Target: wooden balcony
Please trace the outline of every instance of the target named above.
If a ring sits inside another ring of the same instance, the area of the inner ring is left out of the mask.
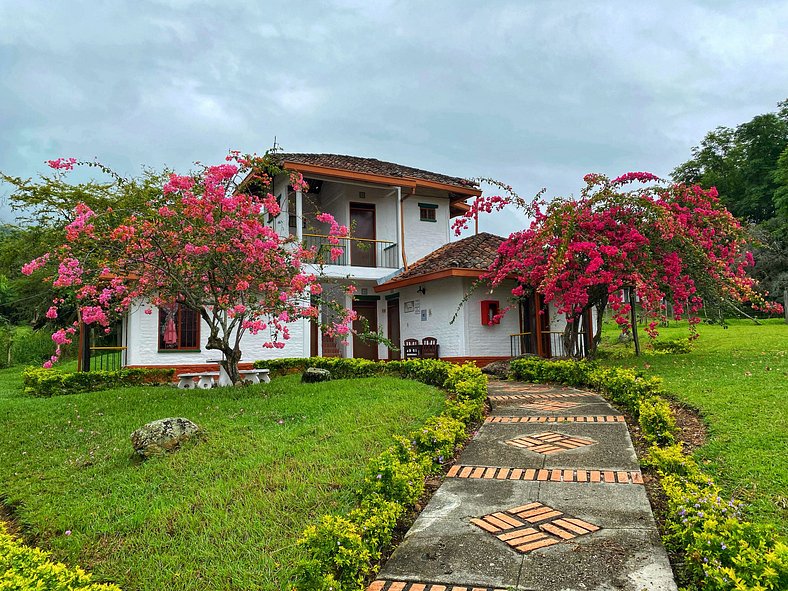
[[[327,235],[305,233],[302,238],[306,248],[317,248],[318,258],[317,263],[329,265],[351,266],[395,269],[399,267],[399,256],[397,243],[389,241],[357,238],[339,238],[339,244],[332,244]],[[332,261],[331,252],[332,248],[342,249],[342,254]]]

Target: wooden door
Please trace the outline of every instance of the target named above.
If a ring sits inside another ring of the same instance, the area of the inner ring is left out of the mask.
[[[399,299],[392,299],[387,302],[387,308],[388,330],[387,338],[398,348],[397,350],[389,349],[389,359],[397,360],[401,359],[400,326]]]
[[[358,319],[353,322],[353,330],[360,332],[364,332],[365,328],[362,318],[366,319],[368,325],[366,328],[371,332],[377,331],[377,306],[376,302],[367,302],[359,301],[353,303],[353,310],[358,314]],[[363,340],[354,334],[353,339],[353,354],[354,358],[361,358],[373,360],[378,360],[378,347],[377,343]]]
[[[368,240],[351,240],[350,252],[351,266],[376,267],[376,245],[375,241],[376,235],[375,204],[350,203],[350,215],[351,231],[353,238],[364,239]]]

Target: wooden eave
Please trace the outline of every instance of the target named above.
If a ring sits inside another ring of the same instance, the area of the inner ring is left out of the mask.
[[[373,174],[302,163],[287,160],[282,163],[283,168],[294,170],[306,175],[312,174],[341,179],[350,179],[363,182],[374,183],[390,186],[398,186],[411,189],[414,193],[419,187],[435,189],[457,194],[456,199],[466,199],[473,196],[478,196],[482,194],[481,190],[472,188],[409,177],[397,177]]]
[[[437,280],[452,277],[472,277],[477,278],[486,273],[488,271],[475,269],[451,268],[406,278],[401,280],[393,279],[387,282],[374,287],[375,292],[381,292]]]

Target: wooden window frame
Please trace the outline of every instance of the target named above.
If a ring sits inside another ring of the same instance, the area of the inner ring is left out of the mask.
[[[422,203],[418,203],[420,211],[420,221],[429,222],[437,222],[437,213],[438,205],[434,204]]]
[[[182,352],[200,352],[201,334],[200,335],[201,325],[201,317],[198,312],[190,310],[195,316],[195,325],[194,329],[196,346],[182,346],[182,340],[184,335],[182,313],[185,307],[176,303],[178,307],[176,312],[177,316],[175,322],[179,343],[174,347],[163,347],[163,336],[161,332],[162,322],[166,320],[166,315],[163,320],[162,316],[167,314],[166,307],[159,307],[159,315],[157,325],[157,349],[159,353]]]

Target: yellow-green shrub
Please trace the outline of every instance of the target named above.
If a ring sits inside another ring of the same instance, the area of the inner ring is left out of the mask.
[[[39,549],[24,545],[8,533],[4,525],[0,521],[0,591],[120,591],[120,588],[112,584],[94,583],[90,574],[78,567],[70,568],[61,563],[52,561],[47,553]]]

